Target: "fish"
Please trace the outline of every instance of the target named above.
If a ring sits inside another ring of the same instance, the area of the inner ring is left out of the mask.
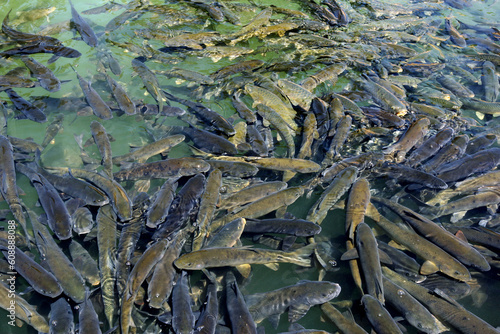
[[[132,205],[127,193],[119,183],[112,179],[110,179],[94,172],[90,172],[84,169],[60,167],[57,168],[51,167],[61,172],[68,172],[74,177],[81,178],[94,185],[105,193],[117,214],[120,219],[125,221],[131,218],[132,212]]]
[[[68,0],[70,4],[71,8],[72,19],[71,20],[76,29],[81,35],[83,41],[87,44],[92,47],[96,47],[98,44],[98,39],[95,33],[88,23],[76,10],[71,0]]]
[[[149,306],[153,308],[161,308],[171,295],[173,286],[176,282],[177,271],[173,261],[178,258],[187,239],[188,236],[192,231],[191,227],[183,229],[172,237],[172,242],[162,257],[157,263],[154,268],[150,282],[148,286],[147,294],[149,299]]]
[[[260,104],[264,105],[279,114],[279,115],[286,123],[289,128],[294,131],[297,131],[298,127],[294,120],[296,113],[290,104],[285,103],[275,94],[269,90],[252,84],[246,84],[245,87],[245,92],[252,97],[254,107]]]
[[[475,96],[474,92],[473,92],[465,86],[456,81],[453,77],[454,76],[441,75],[436,78],[436,79],[442,86],[449,90],[457,96],[461,97],[470,98],[471,98]]]
[[[377,197],[373,197],[374,201],[382,204],[390,208],[403,218],[407,222],[417,231],[438,246],[452,255],[466,265],[474,267],[482,271],[486,271],[490,270],[490,265],[478,251],[467,243],[448,232],[430,220],[408,208],[395,202]]]
[[[67,174],[60,176],[49,172],[40,166],[38,157],[36,167],[36,172],[46,179],[58,190],[69,195],[69,196],[83,200],[86,205],[99,206],[106,205],[109,201],[109,199],[103,191],[89,183],[86,182]]]
[[[0,56],[8,57],[16,55],[20,55],[42,53],[50,53],[54,55],[46,63],[50,64],[54,62],[60,57],[71,58],[79,58],[82,54],[78,50],[71,48],[58,44],[48,44],[45,42],[41,42],[36,44],[29,44],[22,46],[16,47],[0,52]]]
[[[220,218],[213,221],[210,226],[210,232],[229,222],[237,218],[242,217],[248,219],[257,218],[280,208],[285,207],[295,202],[299,197],[303,195],[304,191],[303,187],[290,187],[270,194],[246,205],[241,207],[240,210],[234,213],[230,213]]]
[[[177,188],[177,178],[167,179],[163,184],[154,197],[154,201],[150,205],[146,214],[146,226],[151,228],[155,228],[163,222],[168,214],[169,209],[173,201],[175,196],[175,192]]]
[[[495,71],[495,66],[491,61],[486,61],[483,63],[482,70],[481,83],[483,87],[484,93],[484,100],[490,102],[495,102],[499,94],[500,89],[500,85],[498,79],[498,77]]]
[[[75,326],[74,321],[74,317],[72,309],[70,304],[66,301],[64,297],[59,297],[55,302],[51,303],[50,308],[50,317],[49,321],[50,325],[50,329],[49,333],[58,334],[63,334],[74,333]]]
[[[396,154],[396,161],[402,161],[405,157],[408,152],[422,139],[429,130],[430,121],[427,117],[422,117],[411,124],[406,131],[400,138],[397,142],[385,148],[383,151],[384,154]]]
[[[310,259],[308,258],[313,252],[315,245],[311,244],[292,252],[286,252],[274,250],[268,250],[253,248],[238,248],[224,247],[203,249],[182,255],[174,261],[174,265],[179,269],[186,270],[199,270],[209,268],[228,266],[236,266],[244,264],[265,264],[281,262],[287,262],[306,267],[310,266]]]
[[[203,248],[233,247],[238,243],[246,225],[246,218],[238,218],[223,226],[207,238],[206,242],[203,246]],[[196,249],[192,248],[192,252]]]
[[[61,131],[63,127],[62,122],[63,124],[64,117],[61,113],[55,117],[55,118],[47,127],[46,131],[45,136],[41,145],[41,150],[45,149],[48,145],[50,143],[54,144],[54,139],[57,134]]]
[[[83,278],[68,258],[63,252],[59,245],[55,241],[47,229],[36,217],[34,213],[28,210],[28,212],[33,228],[37,247],[43,260],[45,261],[48,267],[58,281],[66,295],[71,298],[74,302],[79,303],[83,302],[85,298],[85,282]]]
[[[362,221],[356,228],[355,244],[358,251],[365,284],[368,294],[377,299],[380,303],[385,304],[384,287],[380,262],[379,253],[377,250],[377,242],[370,227]]]
[[[106,79],[114,97],[118,104],[120,108],[125,114],[129,115],[133,115],[136,113],[136,109],[135,104],[130,97],[123,87],[106,72],[105,73]]]
[[[446,182],[459,181],[475,173],[482,173],[490,171],[500,163],[500,148],[491,148],[489,149],[482,150],[476,153],[462,158],[441,166],[437,168],[437,174],[436,176]]]
[[[417,283],[421,283],[427,279],[427,276],[422,275],[419,273],[421,265],[412,257],[403,251],[393,247],[386,243],[380,240],[377,240],[379,250],[383,251],[391,260],[392,263],[383,263],[392,270],[398,273],[406,278],[411,280]]]
[[[267,219],[251,219],[247,220],[244,229],[244,233],[256,233],[260,234],[265,233],[275,233],[306,237],[315,235],[321,233],[321,228],[319,225],[307,220],[300,219],[272,218]]]
[[[408,166],[413,167],[417,166],[427,159],[434,155],[436,153],[445,145],[451,140],[454,134],[454,129],[447,127],[437,132],[435,135],[430,137],[413,151],[407,158],[405,162]]]
[[[256,324],[248,308],[243,295],[240,290],[234,274],[230,271],[225,276],[226,305],[228,312],[232,331],[236,333],[253,334],[258,334]]]
[[[120,325],[122,333],[128,333],[131,328],[135,327],[135,326],[132,320],[132,311],[133,303],[139,292],[140,287],[156,264],[159,262],[164,255],[168,247],[172,243],[166,237],[153,243],[141,256],[132,269],[128,277],[121,301],[120,310]]]
[[[17,189],[16,175],[15,164],[13,154],[13,148],[8,138],[0,134],[0,177],[1,181],[0,188],[0,192],[3,198],[7,203],[14,217],[21,226],[28,241],[32,239],[27,229],[26,219],[21,204]]]
[[[270,194],[278,191],[283,189],[287,187],[287,183],[280,181],[271,181],[267,182],[259,183],[246,187],[241,190],[221,199],[217,206],[219,210],[225,209],[229,209],[243,205],[257,200]]]
[[[277,130],[279,134],[284,140],[287,146],[288,150],[288,157],[292,159],[295,155],[295,146],[294,137],[295,133],[286,120],[275,110],[263,104],[258,104],[254,106],[257,108],[257,112],[262,118],[266,120]]]
[[[199,129],[192,126],[188,127],[184,127],[180,130],[183,134],[191,139],[196,147],[202,150],[207,151],[212,154],[225,155],[236,155],[238,151],[235,145],[225,138],[206,130],[200,129]]]
[[[100,281],[100,276],[98,266],[96,262],[85,248],[81,244],[76,241],[72,240],[69,245],[69,249],[73,265],[80,272],[87,282],[94,286],[99,285]]]
[[[202,174],[196,174],[195,176],[191,177],[178,193],[172,204],[168,214],[163,224],[159,226],[152,236],[152,240],[158,240],[167,239],[175,232],[185,227],[191,215],[195,215],[199,210],[199,201],[205,189],[206,177]]]
[[[104,167],[103,171],[107,176],[107,177],[112,179],[113,175],[112,168],[113,170],[112,156],[111,145],[106,131],[103,125],[97,121],[92,121],[90,125],[91,131],[92,136],[99,150],[102,159],[101,163]]]
[[[49,181],[32,169],[22,164],[18,163],[16,165],[16,169],[28,177],[38,193],[38,198],[46,214],[48,224],[51,230],[52,230],[59,240],[66,240],[72,237],[73,221],[69,213],[65,204],[57,191]]]
[[[141,78],[147,91],[157,101],[158,105],[158,110],[163,110],[163,106],[166,99],[165,95],[162,92],[155,74],[144,64],[145,59],[139,58],[134,58],[132,61],[132,68]]]
[[[113,326],[113,320],[117,305],[115,298],[115,286],[116,240],[116,216],[108,203],[107,205],[100,207],[96,218],[97,224],[97,239],[99,263],[99,271],[102,300],[104,307],[104,314],[109,326]]]
[[[342,117],[336,125],[336,129],[330,145],[326,153],[322,163],[325,166],[330,165],[336,157],[340,156],[339,152],[344,145],[346,141],[350,131],[352,124],[352,117],[349,115],[347,115]]]
[[[17,109],[22,112],[27,119],[40,123],[43,123],[47,121],[47,117],[43,111],[28,101],[23,98],[16,92],[10,88],[4,90],[8,95],[10,99],[16,108]]]
[[[50,328],[45,317],[40,314],[36,309],[36,307],[30,304],[17,293],[13,293],[6,284],[0,284],[0,307],[5,310],[8,310],[10,316],[10,311],[12,308],[16,318],[11,319],[14,321],[18,319],[29,325],[39,332],[48,333]],[[15,276],[9,276],[10,281],[15,280]],[[10,304],[12,300],[15,304]],[[10,323],[15,324],[15,321]]]
[[[178,102],[187,106],[189,111],[195,113],[201,120],[209,125],[213,126],[228,136],[232,136],[236,133],[233,126],[223,116],[209,108],[199,103],[194,102],[187,100],[179,98],[163,90],[163,94],[169,99]]]
[[[419,285],[409,281],[385,268],[384,269],[384,275],[409,292],[414,297],[427,307],[431,313],[443,320],[454,328],[464,333],[472,333],[480,331],[482,333],[497,333],[498,331],[486,322],[464,308],[449,297],[439,293],[439,290],[433,292]]]
[[[87,102],[91,107],[95,115],[104,120],[110,119],[113,117],[112,112],[110,108],[103,100],[97,92],[91,85],[90,81],[87,81],[82,78],[74,68],[73,69],[77,76],[79,83],[84,95]]]
[[[35,291],[42,295],[54,298],[59,296],[62,292],[62,288],[55,276],[49,271],[44,268],[23,252],[17,247],[14,248],[15,258],[13,269],[25,279]],[[8,257],[8,247],[7,240],[0,239],[0,249],[7,260]]]
[[[428,160],[422,165],[422,169],[428,172],[433,172],[449,162],[455,160],[463,155],[465,152],[467,144],[469,141],[468,135],[459,135],[454,137],[451,141],[440,149],[432,158]]]
[[[465,154],[469,155],[474,154],[481,150],[490,146],[496,141],[497,141],[497,136],[493,134],[484,134],[486,135],[477,136],[471,139],[468,143],[465,152]]]
[[[358,174],[358,170],[355,166],[350,166],[341,171],[331,182],[318,199],[311,207],[307,215],[306,219],[312,222],[319,224],[326,218],[328,211],[332,209],[339,199],[344,195],[354,182]]]
[[[361,303],[363,304],[367,317],[372,326],[375,330],[380,333],[397,333],[402,334],[402,332],[399,328],[396,322],[389,313],[379,300],[369,294],[365,294],[361,299]]]
[[[277,328],[280,315],[288,310],[288,319],[291,324],[301,319],[307,312],[311,306],[323,304],[337,297],[341,291],[341,286],[333,282],[323,281],[311,281],[303,280],[294,285],[288,286],[272,291],[244,296],[249,310],[255,322],[258,323],[267,318],[272,324],[274,328]]]
[[[134,200],[132,219],[124,225],[119,236],[118,245],[116,246],[116,229],[110,228],[109,234],[103,231],[103,249],[109,249],[112,253],[109,254],[103,253],[103,260],[115,265],[106,271],[111,275],[109,283],[110,292],[109,296],[112,296],[111,289],[114,285],[119,296],[123,296],[130,270],[130,263],[144,227],[144,222],[143,217],[149,201],[143,200],[139,194]],[[102,212],[103,224],[110,224],[115,217],[108,209]],[[110,306],[115,302],[109,302]],[[111,307],[109,310],[111,315]],[[115,233],[113,236],[111,232]],[[114,252],[116,248],[116,253]]]
[[[422,265],[420,269],[420,274],[426,275],[434,272],[439,271],[446,275],[454,278],[460,281],[469,281],[471,278],[470,273],[464,265],[452,256],[431,242],[415,233],[402,228],[393,223],[383,216],[379,214],[374,206],[370,206],[369,215],[392,239],[402,245],[409,250],[426,260]]]
[[[60,81],[49,68],[46,67],[32,58],[27,56],[21,56],[21,59],[23,62],[29,69],[32,75],[36,77],[40,84],[40,86],[50,92],[54,92],[59,91],[61,87],[61,83]]]
[[[78,318],[79,320],[79,333],[90,333],[101,334],[102,332],[100,328],[100,324],[99,321],[98,316],[90,299],[90,295],[87,290],[85,300],[79,306]]]
[[[365,77],[366,80],[362,81],[361,84],[362,88],[366,90],[372,97],[373,100],[378,104],[385,110],[389,110],[393,112],[400,117],[404,116],[408,112],[406,106],[391,92],[384,87],[375,82],[369,78]]]
[[[195,324],[195,333],[200,334],[215,334],[217,324],[218,320],[219,302],[217,296],[217,282],[210,282],[206,289],[206,301],[203,305],[203,309]]]
[[[200,199],[199,208],[195,224],[196,228],[192,244],[192,250],[197,250],[202,248],[207,236],[209,223],[213,220],[216,207],[220,194],[220,188],[222,184],[222,172],[218,169],[213,169],[206,180],[205,189]]]
[[[186,271],[182,271],[176,283],[173,287],[172,294],[172,328],[177,333],[194,333],[195,317],[192,310],[193,301],[190,295],[188,283],[188,274]]]
[[[328,319],[332,321],[341,331],[345,333],[360,334],[364,334],[368,333],[351,318],[353,317],[347,317],[338,311],[335,306],[328,302],[321,304],[321,309],[324,315],[326,315]]]
[[[385,175],[390,178],[407,183],[408,182],[412,183],[407,189],[413,189],[422,186],[434,189],[447,189],[448,185],[445,181],[429,173],[423,172],[418,169],[405,166],[401,164],[385,162],[381,165],[373,168],[375,174],[380,175]]]
[[[10,38],[17,41],[25,43],[44,43],[56,45],[61,44],[59,40],[53,37],[41,35],[31,34],[22,32],[14,29],[8,25],[9,21],[9,16],[12,10],[11,8],[4,19],[2,23],[2,32]]]
[[[241,91],[235,91],[231,97],[231,100],[232,104],[238,113],[238,115],[246,121],[248,125],[252,124],[252,125],[257,122],[257,118],[255,114],[255,111],[252,110],[240,99]]]
[[[412,295],[383,275],[384,293],[389,304],[390,304],[398,310],[412,326],[421,331],[427,333],[439,333],[448,330],[435,316],[430,313],[428,309],[415,299]]]
[[[308,112],[304,120],[304,124],[302,134],[302,142],[298,153],[297,158],[301,159],[310,158],[313,154],[312,147],[314,140],[319,138],[319,133],[317,129],[317,121],[315,116],[313,112]]]
[[[429,206],[431,207],[424,207],[419,211],[433,219],[447,215],[452,214],[451,222],[456,222],[464,216],[468,210],[470,210],[484,206],[488,207],[492,211],[496,211],[500,198],[498,192],[484,190],[474,194],[465,196],[437,207]]]
[[[113,164],[119,164],[122,162],[131,162],[136,161],[140,163],[146,162],[149,158],[155,155],[167,152],[172,148],[179,144],[185,140],[185,136],[181,134],[177,134],[160,139],[137,149],[129,153],[119,156],[115,156],[112,158]]]

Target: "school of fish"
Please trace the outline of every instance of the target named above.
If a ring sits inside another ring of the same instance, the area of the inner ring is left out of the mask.
[[[495,296],[500,293],[500,24],[482,17],[483,10],[497,1],[461,0],[428,1],[350,0],[322,0],[264,1],[153,0],[111,1],[96,8],[68,0],[64,21],[29,30],[27,23],[41,22],[60,10],[54,7],[15,12],[4,3],[0,42],[0,163],[1,220],[16,222],[15,238],[2,222],[0,233],[0,307],[8,311],[14,300],[16,324],[31,333],[231,333],[235,334],[270,333],[500,333],[499,319],[478,311],[485,305],[495,308]],[[54,159],[51,149],[64,143],[63,132],[74,134],[77,150],[61,151],[61,159]],[[41,141],[31,139],[33,128],[45,134]],[[93,22],[104,14],[112,18],[101,25]],[[117,129],[127,122],[132,130],[125,135]],[[73,123],[84,124],[86,133],[78,134]],[[16,291],[9,290],[11,276],[16,275]]]

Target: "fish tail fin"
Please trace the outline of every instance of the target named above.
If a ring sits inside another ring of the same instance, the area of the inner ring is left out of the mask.
[[[292,263],[302,266],[307,267],[311,266],[311,256],[316,248],[316,245],[317,244],[313,243],[289,253],[289,258]]]

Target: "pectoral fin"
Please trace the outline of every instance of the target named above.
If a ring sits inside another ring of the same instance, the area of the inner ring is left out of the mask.
[[[439,269],[436,265],[436,264],[432,262],[427,260],[422,265],[420,269],[420,274],[425,275],[429,275],[439,271]]]
[[[306,314],[310,307],[310,305],[303,304],[299,304],[297,305],[293,305],[289,307],[288,314],[288,319],[290,323],[296,322],[300,319]]]

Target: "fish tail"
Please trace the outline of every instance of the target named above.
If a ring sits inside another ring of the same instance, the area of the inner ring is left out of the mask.
[[[316,244],[314,243],[313,243],[289,253],[290,256],[287,258],[291,261],[289,262],[302,266],[307,267],[311,266],[311,256],[316,248]]]

